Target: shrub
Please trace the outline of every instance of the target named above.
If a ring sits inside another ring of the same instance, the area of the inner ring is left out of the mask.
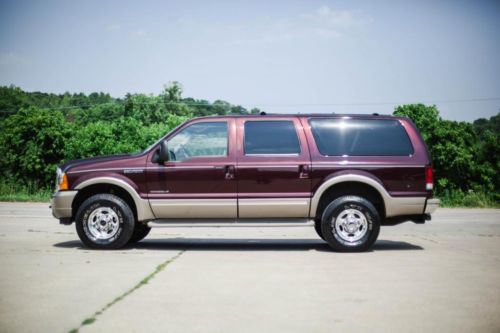
[[[19,111],[5,119],[1,124],[0,141],[0,167],[4,178],[14,178],[26,184],[30,183],[40,187],[45,186],[53,181],[56,166],[61,163],[64,157],[64,148],[66,139],[69,135],[68,126],[61,112],[31,107]]]

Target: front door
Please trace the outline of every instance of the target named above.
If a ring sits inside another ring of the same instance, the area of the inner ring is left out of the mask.
[[[148,195],[153,212],[157,218],[237,218],[237,184],[235,179],[235,143],[228,138],[234,137],[235,127],[233,119],[202,119],[186,124],[167,138],[170,160],[161,165],[153,162],[154,149],[148,158],[147,177]]]
[[[301,218],[308,217],[311,194],[310,163],[310,157],[308,148],[299,119],[295,117],[281,117],[266,116],[257,118],[241,118],[237,119],[238,138],[242,138],[238,144],[237,166],[239,218]]]

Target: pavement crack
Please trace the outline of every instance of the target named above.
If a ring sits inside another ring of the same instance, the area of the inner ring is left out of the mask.
[[[156,268],[153,272],[149,274],[131,288],[126,291],[114,299],[99,310],[97,311],[91,316],[83,320],[79,327],[73,329],[68,332],[71,333],[77,333],[82,327],[86,325],[90,325],[96,321],[98,317],[102,315],[106,311],[113,306],[124,299],[143,286],[147,284],[151,280],[159,273],[165,269],[168,265],[172,263],[182,255],[187,250],[186,249],[179,251],[179,253],[160,264]]]

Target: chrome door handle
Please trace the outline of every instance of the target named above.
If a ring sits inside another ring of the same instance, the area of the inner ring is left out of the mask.
[[[309,165],[300,165],[299,168],[299,178],[304,179],[310,178],[309,177],[310,169]]]
[[[235,167],[232,165],[228,165],[227,167],[226,165],[226,169],[225,178],[227,180],[231,180],[235,178]]]

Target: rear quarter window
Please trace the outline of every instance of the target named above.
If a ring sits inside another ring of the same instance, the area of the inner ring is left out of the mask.
[[[413,147],[405,129],[398,120],[367,120],[345,119],[310,119],[309,123],[318,149],[321,154],[327,156],[408,156],[414,153]]]

